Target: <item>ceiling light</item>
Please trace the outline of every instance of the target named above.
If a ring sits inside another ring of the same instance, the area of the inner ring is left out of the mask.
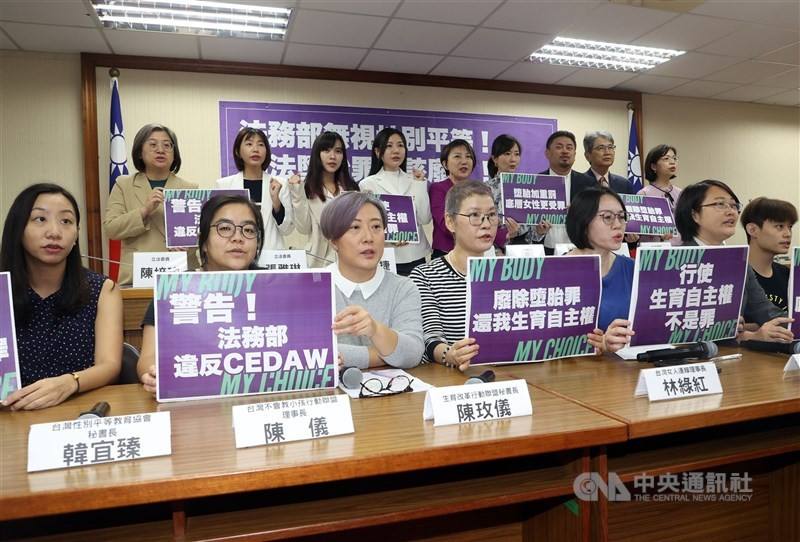
[[[685,53],[685,51],[672,50],[584,40],[561,37],[556,37],[552,42],[531,54],[530,61],[534,62],[568,66],[635,72],[643,72]]]

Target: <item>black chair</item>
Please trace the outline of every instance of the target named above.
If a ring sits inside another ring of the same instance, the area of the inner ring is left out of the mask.
[[[117,384],[129,384],[138,383],[139,381],[137,370],[137,365],[140,354],[139,350],[129,343],[123,342],[121,371],[118,379]]]

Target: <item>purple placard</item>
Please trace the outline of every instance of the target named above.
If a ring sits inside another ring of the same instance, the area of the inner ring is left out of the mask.
[[[586,335],[596,327],[601,293],[600,260],[599,256],[564,256],[541,258],[469,258],[468,265],[466,336],[475,338],[480,348],[478,355],[470,361],[472,365],[537,361],[592,354],[595,350],[588,343]]]
[[[640,247],[637,255],[629,318],[635,334],[631,339],[631,346],[663,344],[672,344],[729,339],[736,336],[746,277],[748,252],[748,246],[706,246],[702,247]]]
[[[1,272],[0,277],[0,400],[4,399],[9,394],[19,389],[19,363],[16,342],[15,326],[11,291],[10,272]]]
[[[416,219],[413,197],[402,195],[376,194],[383,203],[387,212],[387,226],[385,232],[385,241],[390,242],[405,242],[413,244],[419,243],[419,234]]]
[[[677,235],[674,216],[666,198],[639,195],[619,194],[624,202],[629,217],[625,227],[625,233],[649,235]]]
[[[541,171],[549,166],[543,154],[547,137],[558,129],[556,119],[447,112],[292,104],[220,101],[220,138],[221,176],[227,176],[237,172],[232,155],[232,145],[239,130],[246,126],[263,129],[267,134],[272,152],[271,175],[286,178],[298,171],[302,176],[307,170],[311,147],[317,135],[324,130],[338,132],[344,139],[353,177],[357,182],[368,175],[372,155],[371,148],[375,135],[385,127],[396,127],[403,132],[407,140],[407,171],[417,168],[425,170],[428,181],[436,181],[447,177],[440,163],[440,154],[443,147],[453,139],[461,138],[471,142],[476,153],[476,177],[488,179],[487,163],[494,138],[501,134],[511,134],[519,140],[524,150],[519,169],[525,171]]]
[[[565,224],[568,203],[565,178],[561,176],[541,175],[521,173],[501,173],[501,196],[502,208],[500,212],[507,218],[511,218],[522,224],[536,225],[545,220],[553,224]]]
[[[305,271],[261,271],[170,273],[156,275],[156,302],[155,306],[158,401],[165,401],[292,391],[310,389],[334,388],[338,385],[337,350],[331,324],[335,305],[330,271],[309,270]]]
[[[797,316],[800,311],[800,247],[793,247],[791,254],[790,278],[788,287],[789,309],[788,317],[796,319],[791,325],[791,329],[796,339],[800,338],[800,317]]]
[[[233,195],[243,195],[249,199],[249,190],[245,189],[164,189],[164,207],[166,242],[167,248],[185,248],[197,247],[198,241],[198,233],[202,206],[213,196],[222,194]]]

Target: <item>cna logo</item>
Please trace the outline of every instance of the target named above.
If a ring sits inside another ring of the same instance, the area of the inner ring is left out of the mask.
[[[573,490],[577,498],[584,501],[597,501],[600,492],[610,501],[631,501],[631,494],[617,474],[609,471],[607,483],[598,472],[585,472],[578,475],[573,482]]]

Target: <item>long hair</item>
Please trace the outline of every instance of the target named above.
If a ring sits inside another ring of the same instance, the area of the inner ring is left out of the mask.
[[[520,154],[522,153],[522,146],[516,138],[507,134],[501,134],[495,138],[492,145],[490,158],[487,162],[487,170],[490,178],[497,177],[498,169],[494,160],[505,153],[512,150],[515,145],[518,147]]]
[[[321,157],[321,152],[332,149],[338,141],[342,146],[343,158],[341,164],[334,174],[334,180],[342,191],[359,191],[358,185],[353,179],[349,169],[345,143],[341,135],[331,131],[325,131],[316,138],[312,146],[309,165],[305,180],[305,192],[308,199],[318,198],[322,202],[326,201],[323,179],[324,167]]]
[[[407,152],[408,148],[407,141],[404,135],[399,129],[388,127],[381,130],[376,136],[372,145],[372,150],[371,165],[369,175],[374,175],[380,171],[383,167],[383,161],[382,157],[387,149],[389,139],[393,135],[398,135],[401,139],[406,152],[403,162],[400,165],[400,169],[405,172],[407,167]]]
[[[23,328],[28,326],[31,316],[31,307],[28,296],[29,274],[23,240],[25,229],[30,219],[30,215],[37,198],[44,194],[62,194],[70,203],[76,216],[76,229],[80,224],[80,213],[77,202],[72,194],[61,186],[51,183],[38,183],[25,188],[15,199],[10,208],[5,221],[0,248],[0,271],[10,272],[12,293],[16,326]],[[89,302],[89,287],[86,271],[82,265],[78,238],[67,256],[65,271],[55,304],[57,315],[74,313]]]

